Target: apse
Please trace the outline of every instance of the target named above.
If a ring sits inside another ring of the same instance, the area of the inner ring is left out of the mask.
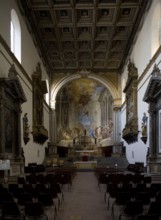
[[[56,100],[57,129],[57,145],[65,147],[74,147],[78,150],[94,150],[104,146],[108,146],[113,144],[113,99],[108,89],[104,87],[101,83],[89,78],[82,78],[71,81],[61,88],[57,95]]]

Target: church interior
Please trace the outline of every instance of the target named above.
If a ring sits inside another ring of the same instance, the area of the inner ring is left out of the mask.
[[[160,0],[22,0],[0,0],[0,128],[0,219],[38,219],[71,220],[108,220],[122,219],[129,214],[125,212],[129,202],[141,201],[143,206],[138,213],[130,213],[131,217],[137,216],[137,220],[161,218],[159,210],[152,213],[153,202],[161,202],[159,195],[161,194],[161,4]],[[118,192],[124,193],[129,190],[130,194],[123,195],[124,200],[117,201]],[[3,200],[4,188],[12,198]],[[139,192],[144,193],[145,202],[137,198]],[[144,185],[144,189],[137,188],[139,184]],[[51,201],[49,210],[45,203]],[[40,205],[38,213],[35,205]],[[148,201],[147,195],[147,191],[151,196]],[[28,200],[19,201],[28,196]],[[16,215],[13,210],[18,210]],[[87,208],[85,202],[89,202]],[[33,208],[31,212],[29,205]]]

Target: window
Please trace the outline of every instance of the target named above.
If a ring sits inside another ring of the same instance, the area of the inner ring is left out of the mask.
[[[10,38],[11,50],[14,54],[16,58],[17,58],[20,63],[21,61],[21,32],[19,20],[16,12],[13,8],[11,11],[11,15],[10,32]]]
[[[159,42],[161,45],[161,20],[159,23]]]
[[[48,91],[45,95],[45,99],[47,104],[49,105],[49,83],[47,79],[46,78],[47,91]]]

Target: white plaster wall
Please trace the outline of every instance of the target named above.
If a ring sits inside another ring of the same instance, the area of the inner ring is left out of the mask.
[[[14,1],[10,0],[1,0],[0,3],[0,28],[1,26],[0,31],[0,33],[7,43],[8,45],[10,42],[10,26],[7,25],[10,24],[10,17],[11,19],[10,11],[14,4]]]
[[[127,72],[127,67],[126,65],[124,71],[121,76],[121,81],[120,79],[121,83],[121,87],[122,99],[122,105],[125,101],[126,95],[123,91],[125,87],[127,81],[127,77],[128,71]]]
[[[133,61],[138,69],[138,72],[139,76],[140,76],[157,50],[159,46],[159,25],[161,18],[161,2],[158,0],[153,0],[152,3],[151,7],[147,14],[145,14],[145,19],[141,29],[139,33],[133,50],[130,56],[132,61]]]
[[[138,75],[141,76],[141,75],[153,57],[160,45],[159,40],[159,24],[161,20],[161,1],[157,0],[153,0],[149,12],[145,16],[144,22],[139,32],[132,51],[131,50],[130,59],[135,65],[138,70]],[[149,118],[148,111],[148,104],[142,101],[150,78],[151,73],[155,63],[160,67],[161,67],[160,60],[161,60],[161,56],[158,56],[154,61],[150,67],[146,72],[146,74],[143,79],[139,81],[138,88],[138,119],[139,131],[141,130],[141,126],[143,114],[145,111]],[[142,162],[146,165],[146,158],[147,150],[149,146],[149,137],[145,145],[141,140],[141,132],[139,132],[138,138],[138,142],[129,145],[123,140],[126,147],[126,155],[129,163]],[[125,126],[126,120],[126,105],[123,105],[121,115],[121,122],[122,130]],[[122,74],[122,87],[126,79],[127,82],[127,65]],[[122,94],[123,99],[122,102],[126,99],[124,94]],[[148,129],[149,131],[149,126]]]
[[[4,49],[1,43],[0,46],[0,75],[1,77],[5,77],[7,76],[10,65],[11,62],[12,64],[12,60],[8,58],[9,59],[6,59],[7,55],[7,53]]]
[[[22,17],[20,13],[17,5],[16,0],[0,0],[0,34],[3,38],[10,48],[10,17],[11,9],[15,9],[19,19],[21,28],[21,47],[22,45],[21,54],[22,58],[21,59],[21,64],[24,69],[30,78],[31,78],[32,73],[36,70],[36,66],[39,61],[41,63],[42,75],[42,80],[49,79],[44,67],[40,56],[38,53],[32,38],[32,33],[30,33],[27,27],[25,22],[24,17]],[[23,131],[21,126],[21,144],[24,150],[25,156],[25,166],[29,163],[35,162],[39,164],[43,163],[45,155],[45,148],[47,145],[47,141],[42,145],[37,144],[33,142],[32,134],[30,134],[30,140],[25,146],[23,139]],[[20,81],[25,93],[27,100],[22,106],[21,123],[24,113],[28,113],[28,118],[31,131],[32,131],[32,86],[31,82],[27,79],[19,67],[15,64],[16,69],[19,75]],[[0,43],[0,76],[7,76],[10,65],[14,63],[12,58]],[[44,124],[45,128],[49,131],[49,110],[48,106],[44,103]]]

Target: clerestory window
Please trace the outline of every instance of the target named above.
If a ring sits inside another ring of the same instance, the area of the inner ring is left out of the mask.
[[[10,40],[11,50],[14,54],[16,58],[17,58],[20,63],[21,61],[21,30],[19,20],[16,12],[13,8],[11,11],[11,15],[10,32]]]

